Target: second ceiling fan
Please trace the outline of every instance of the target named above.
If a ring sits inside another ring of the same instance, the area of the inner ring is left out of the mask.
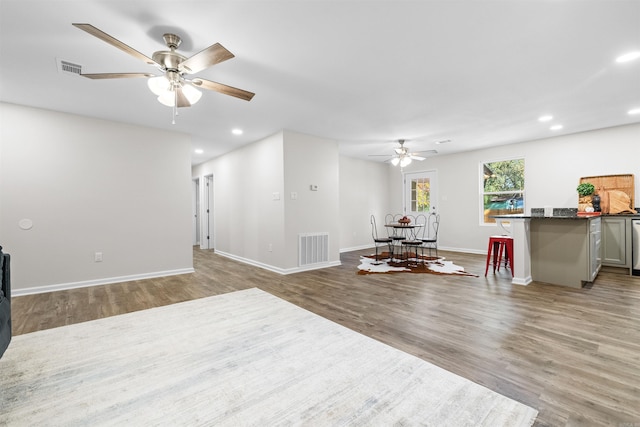
[[[425,160],[425,157],[419,154],[437,154],[437,150],[427,150],[415,152],[410,152],[408,148],[404,146],[406,139],[399,139],[397,142],[399,143],[399,147],[395,148],[395,154],[391,155],[373,155],[376,156],[385,156],[387,157],[392,156],[391,158],[385,161],[392,163],[395,166],[400,165],[401,168],[406,166],[410,164],[413,160],[421,161]]]

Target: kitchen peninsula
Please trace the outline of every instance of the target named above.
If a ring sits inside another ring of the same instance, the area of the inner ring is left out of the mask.
[[[600,247],[601,237],[601,218],[597,216],[581,216],[567,214],[550,216],[503,215],[495,216],[497,222],[510,221],[514,240],[514,275],[512,283],[525,285],[534,280],[541,282],[578,288],[595,279],[601,267]]]

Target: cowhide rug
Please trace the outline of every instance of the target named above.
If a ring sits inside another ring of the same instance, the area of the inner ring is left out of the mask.
[[[389,259],[389,252],[383,252],[378,255],[379,261],[376,261],[375,255],[363,256],[360,259],[360,263],[357,274],[364,275],[378,273],[425,273],[445,275],[459,275],[477,277],[479,276],[471,273],[465,272],[463,267],[456,265],[451,261],[446,261],[444,257],[434,257],[417,255],[416,253],[405,254],[409,259],[406,261],[399,259]]]

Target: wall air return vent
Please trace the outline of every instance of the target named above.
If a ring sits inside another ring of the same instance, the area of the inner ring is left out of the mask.
[[[68,61],[57,59],[57,65],[58,71],[64,74],[68,74],[81,75],[82,71],[82,66],[78,64],[72,63]]]
[[[329,237],[329,232],[324,232],[320,233],[307,233],[299,234],[299,266],[303,266],[320,263],[325,263],[329,261],[329,245],[328,241]]]

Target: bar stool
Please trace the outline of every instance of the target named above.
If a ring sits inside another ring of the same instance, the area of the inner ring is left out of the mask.
[[[491,262],[492,255],[493,257],[493,263],[492,261],[494,275],[497,267],[498,271],[502,260],[503,252],[505,253],[505,268],[508,260],[511,271],[513,277],[513,238],[509,236],[490,236],[488,249],[486,263],[485,276],[487,276],[488,269]]]

